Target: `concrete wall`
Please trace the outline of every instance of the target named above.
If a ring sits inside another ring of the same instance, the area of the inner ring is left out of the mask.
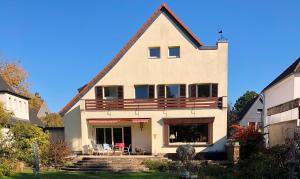
[[[291,137],[292,132],[293,134],[293,129],[295,128],[297,124],[297,120],[291,120],[293,121],[279,122],[281,123],[272,124],[270,125],[269,130],[269,145],[271,146],[280,145],[284,144],[287,137]]]
[[[193,110],[174,110],[140,111],[137,116],[135,111],[84,111],[84,99],[95,99],[95,89],[91,88],[72,109],[67,112],[64,117],[66,141],[70,141],[73,149],[79,150],[82,146],[90,144],[90,140],[92,127],[87,124],[86,119],[93,118],[110,118],[119,117],[123,118],[136,117],[147,117],[151,118],[151,126],[148,127],[151,132],[146,132],[144,136],[134,134],[139,134],[138,130],[133,127],[133,145],[142,145],[148,148],[151,146],[152,152],[162,153],[175,152],[176,148],[164,148],[162,137],[163,132],[162,121],[162,117],[216,117],[213,126],[215,144],[209,149],[205,147],[197,148],[198,151],[211,150],[219,151],[224,149],[224,144],[226,140],[227,122],[227,95],[228,43],[218,43],[216,50],[200,50],[191,43],[188,39],[172,21],[165,15],[161,14],[126,53],[122,58],[95,86],[123,85],[124,89],[124,98],[135,98],[134,85],[145,84],[151,84],[155,85],[162,84],[180,84],[207,83],[218,83],[218,96],[224,96],[224,109]],[[160,47],[162,56],[158,59],[148,59],[148,47]],[[180,46],[180,58],[168,58],[168,46]],[[157,97],[156,90],[154,95]],[[188,95],[188,88],[186,94]]]
[[[22,98],[6,93],[1,93],[0,96],[0,100],[4,105],[5,108],[9,111],[13,112],[15,118],[17,118],[23,120],[29,121],[29,111],[28,100]]]

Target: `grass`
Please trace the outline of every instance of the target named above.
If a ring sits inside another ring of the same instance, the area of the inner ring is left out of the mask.
[[[139,178],[146,179],[160,179],[158,178],[165,179],[174,179],[177,177],[165,173],[154,171],[147,172],[131,173],[110,173],[106,172],[92,173],[75,172],[55,171],[41,171],[37,177],[36,178],[32,172],[33,171],[26,171],[22,173],[17,173],[13,174],[9,177],[4,177],[4,179],[62,179],[60,178],[67,179],[97,179],[106,179],[110,178],[117,179],[125,178],[134,179],[141,179]]]

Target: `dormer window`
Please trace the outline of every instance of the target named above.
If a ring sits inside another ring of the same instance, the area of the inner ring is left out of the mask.
[[[150,47],[149,50],[149,58],[160,58],[160,47]]]
[[[180,47],[178,46],[174,47],[169,47],[168,50],[169,48],[168,57],[171,58],[180,58]]]

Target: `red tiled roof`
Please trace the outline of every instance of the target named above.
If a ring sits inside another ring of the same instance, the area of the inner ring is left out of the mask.
[[[203,44],[182,22],[170,9],[164,2],[160,6],[150,17],[126,44],[113,59],[109,62],[107,66],[94,77],[83,89],[81,89],[79,93],[59,112],[62,115],[64,115],[81,97],[100,79],[114,66],[125,53],[133,44],[143,33],[147,29],[163,10],[167,10],[164,12],[167,12],[170,16],[182,29],[195,44],[198,47],[202,46]]]

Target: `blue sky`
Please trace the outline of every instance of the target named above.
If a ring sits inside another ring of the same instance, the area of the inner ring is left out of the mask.
[[[295,60],[300,56],[300,22],[299,13],[300,1],[253,0],[249,1],[234,0],[186,1],[161,1],[121,0],[107,1],[91,0],[87,1],[61,0],[28,0],[24,1],[18,0],[0,0],[0,52],[1,56],[11,60],[20,60],[22,65],[29,72],[29,79],[32,91],[38,91],[47,102],[51,110],[55,112],[62,108],[77,92],[77,88],[85,84],[105,66],[108,62],[122,47],[162,2],[166,2],[171,9],[191,30],[205,45],[214,45],[218,37],[218,30],[223,29],[225,35],[229,40],[229,99],[232,103],[247,90],[254,90],[258,92],[270,82]]]

